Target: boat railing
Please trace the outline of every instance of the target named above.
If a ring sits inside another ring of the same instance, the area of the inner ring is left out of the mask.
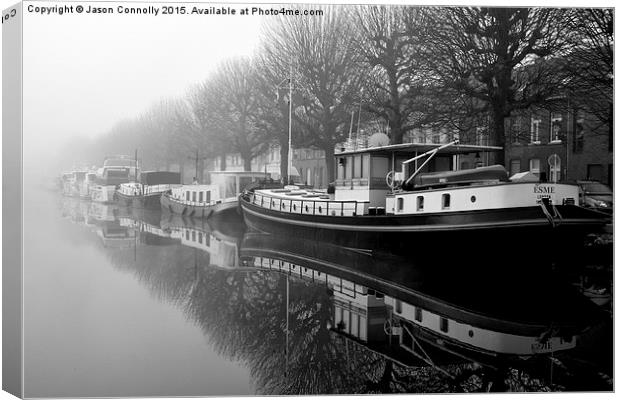
[[[158,185],[144,185],[143,188],[143,194],[148,195],[148,194],[152,194],[161,193],[171,189],[171,188],[177,186],[173,184],[160,184]]]
[[[149,185],[144,185],[132,183],[130,184],[121,184],[118,190],[121,193],[128,196],[136,196],[153,194],[162,193],[170,189],[176,185],[171,184]]]
[[[218,204],[229,201],[236,201],[237,199],[236,197],[231,199],[211,200],[209,202],[205,201],[195,201],[187,200],[181,196],[176,196],[173,194],[169,195],[168,194],[168,198],[173,201],[177,202],[184,205],[205,207],[217,205]]]
[[[277,196],[271,196],[258,193],[254,193],[250,199],[251,203],[266,209],[294,214],[313,215],[336,216],[354,216],[367,214],[369,201],[359,201],[355,200],[339,201],[324,199],[305,199],[293,198],[289,199]]]

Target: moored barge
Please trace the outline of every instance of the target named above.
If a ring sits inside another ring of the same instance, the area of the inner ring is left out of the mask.
[[[280,189],[258,189],[246,192],[239,198],[246,224],[257,231],[276,232],[283,229],[298,236],[332,242],[346,246],[363,247],[373,243],[406,243],[409,235],[427,238],[440,234],[445,238],[456,235],[480,235],[489,239],[496,239],[507,233],[527,236],[534,243],[545,238],[576,238],[602,227],[609,219],[607,215],[578,206],[578,187],[574,185],[526,180],[510,179],[503,166],[491,166],[459,171],[428,172],[427,164],[432,157],[444,158],[434,164],[449,166],[454,163],[453,157],[473,152],[493,151],[499,149],[489,146],[473,146],[454,143],[447,145],[402,144],[337,153],[338,175],[334,194],[304,190],[291,186]],[[418,168],[417,163],[424,157],[428,157]]]

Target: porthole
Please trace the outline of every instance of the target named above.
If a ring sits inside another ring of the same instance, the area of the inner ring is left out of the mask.
[[[470,199],[472,203],[476,202],[476,196],[472,195]]]
[[[468,337],[473,337],[474,335],[474,334],[473,330],[469,330],[468,335],[470,336]]]

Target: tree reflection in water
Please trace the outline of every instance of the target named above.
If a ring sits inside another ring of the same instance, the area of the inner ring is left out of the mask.
[[[200,327],[209,342],[220,354],[249,368],[258,392],[267,395],[278,394],[285,395],[300,394],[458,392],[497,390],[541,391],[566,387],[549,385],[507,365],[489,369],[461,359],[454,359],[443,364],[440,369],[421,363],[417,366],[407,366],[396,360],[348,337],[334,329],[334,296],[329,286],[276,272],[249,268],[223,269],[211,264],[209,253],[168,241],[143,240],[146,234],[142,232],[135,241],[133,248],[105,249],[106,254],[118,269],[132,272],[159,299],[177,306]]]

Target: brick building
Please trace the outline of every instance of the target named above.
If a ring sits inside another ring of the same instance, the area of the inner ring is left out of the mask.
[[[505,164],[511,175],[518,172],[531,171],[544,180],[555,181],[595,180],[613,186],[613,129],[582,110],[569,107],[565,98],[560,98],[545,108],[535,107],[515,113],[505,121],[507,138],[506,143]]]

